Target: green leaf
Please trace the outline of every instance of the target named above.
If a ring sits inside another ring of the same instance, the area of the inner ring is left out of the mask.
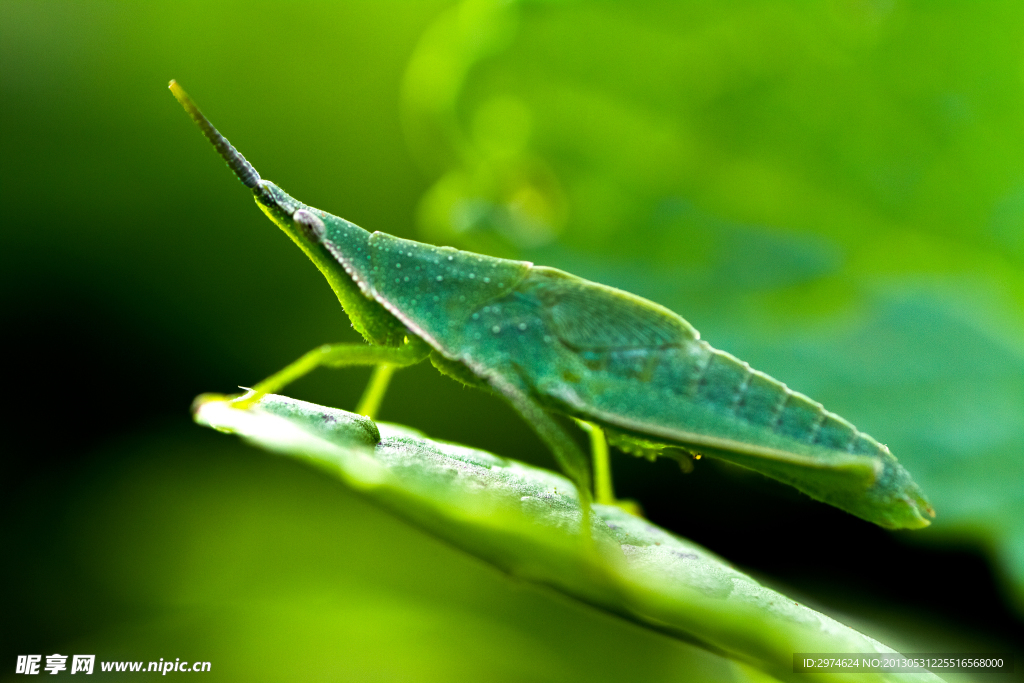
[[[414,525],[522,579],[536,582],[640,624],[700,646],[778,678],[791,679],[793,652],[893,652],[882,644],[755,582],[706,550],[612,506],[594,505],[589,543],[579,532],[582,515],[574,486],[562,476],[472,448],[430,440],[405,427],[374,423],[366,417],[270,394],[248,409],[235,409],[225,397],[205,394],[196,401],[195,418],[199,423],[240,436],[261,447],[310,462],[339,477],[345,483]],[[907,674],[885,680],[940,680],[930,675]],[[863,673],[857,680],[884,680]],[[814,676],[802,673],[801,680],[815,680]]]

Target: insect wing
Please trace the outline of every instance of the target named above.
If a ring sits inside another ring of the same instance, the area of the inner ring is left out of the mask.
[[[699,340],[698,332],[684,320],[669,310],[635,295],[585,280],[553,268],[533,267],[529,278],[518,290],[533,296],[543,306],[551,330],[563,344],[575,350],[600,352],[614,349],[651,348],[681,345]]]

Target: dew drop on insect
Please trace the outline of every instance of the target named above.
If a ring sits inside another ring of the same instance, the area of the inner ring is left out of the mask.
[[[473,313],[471,317],[474,320],[478,320],[479,318],[479,313]]]
[[[471,279],[475,279],[475,273],[470,273],[469,278]]]
[[[453,260],[453,256],[449,255],[447,258],[448,261],[452,261]]]
[[[546,343],[551,343],[552,339],[553,338],[549,335],[544,335],[543,337],[543,341]]]
[[[489,313],[490,311],[490,306],[486,306],[482,309],[484,313]]]
[[[405,282],[409,282],[410,278],[407,276],[405,276],[404,279]]]
[[[395,283],[400,283],[400,278],[395,278]]]
[[[486,283],[490,283],[490,278],[488,277],[486,277],[482,280]]]
[[[501,329],[499,325],[494,325],[491,329],[492,332],[496,334],[500,333]]]
[[[461,302],[465,302],[466,298],[464,295],[460,295],[459,297],[459,301]]]
[[[442,282],[443,280],[443,276],[439,275],[435,277],[437,282]]]
[[[527,325],[525,322],[518,324],[518,329],[522,331],[524,331],[527,329]]]

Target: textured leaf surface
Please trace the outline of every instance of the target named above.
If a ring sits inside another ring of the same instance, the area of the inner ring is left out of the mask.
[[[638,623],[694,643],[784,680],[791,678],[793,652],[891,652],[880,643],[753,581],[704,549],[614,507],[596,506],[592,522],[593,547],[582,542],[578,532],[581,516],[576,493],[569,481],[559,475],[463,446],[429,440],[407,428],[373,422],[347,412],[271,395],[246,411],[232,408],[221,396],[202,396],[196,407],[196,421],[222,431],[234,433],[266,449],[304,459],[328,471],[412,523],[518,577],[543,584]],[[875,680],[940,680],[930,675],[904,674]],[[873,680],[870,675],[858,674],[857,680]],[[800,674],[800,680],[814,680],[809,674]]]

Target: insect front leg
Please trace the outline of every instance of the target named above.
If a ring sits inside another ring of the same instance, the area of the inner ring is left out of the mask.
[[[369,381],[357,405],[355,412],[360,415],[375,418],[397,365],[386,363],[381,363],[376,365]]]
[[[236,407],[245,408],[253,404],[266,394],[276,392],[320,366],[335,368],[372,365],[377,366],[357,409],[359,413],[372,417],[378,408],[395,367],[406,367],[423,361],[429,354],[429,346],[418,338],[408,338],[400,347],[373,346],[364,344],[325,344],[312,350],[281,370],[255,385],[252,391],[233,402]]]

